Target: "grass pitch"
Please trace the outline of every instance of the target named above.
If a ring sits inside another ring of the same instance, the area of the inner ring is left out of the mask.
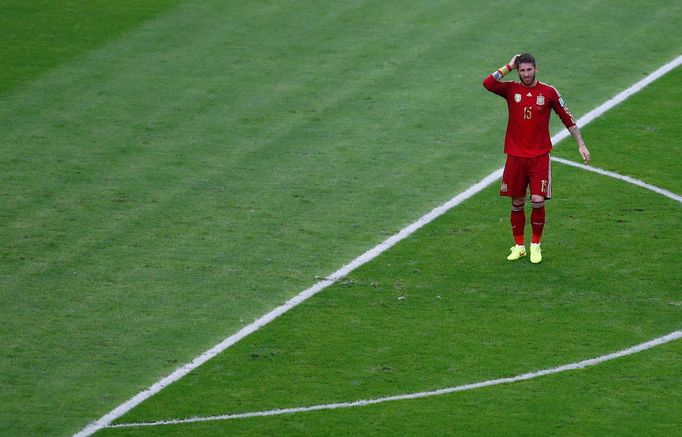
[[[550,220],[544,240],[545,260],[538,267],[525,260],[513,263],[504,260],[508,229],[506,211],[494,185],[351,275],[238,344],[123,417],[119,422],[138,422],[197,417],[342,402],[430,390],[526,373],[612,352],[680,328],[682,321],[679,257],[680,234],[675,231],[682,217],[682,207],[676,202],[616,180],[555,164],[554,171],[559,194],[548,206]],[[623,433],[671,434],[680,424],[676,406],[680,401],[680,343],[676,343],[589,369],[475,392],[340,411],[304,413],[284,417],[243,419],[211,423],[109,430],[102,435],[189,435],[252,434],[363,435],[495,433],[556,433],[560,434]],[[585,130],[587,138],[601,138],[615,120],[628,120],[638,106],[657,99],[680,84],[682,70],[678,69]],[[635,130],[592,148],[606,154],[641,135]],[[644,168],[665,167],[666,157],[640,148],[639,161]],[[677,136],[658,135],[658,130],[648,130],[662,146],[674,147]],[[657,119],[657,126],[671,126],[675,111],[665,111]],[[678,193],[682,188],[672,180],[668,184]]]
[[[275,306],[502,164],[501,145],[505,116],[502,102],[481,88],[480,80],[522,47],[539,57],[542,79],[557,86],[577,116],[634,82],[642,74],[678,55],[680,6],[648,2],[613,7],[611,3],[578,2],[570,8],[542,4],[511,19],[506,8],[523,10],[523,3],[483,8],[476,2],[346,2],[321,8],[315,2],[252,2],[245,4],[208,1],[199,3],[136,2],[145,12],[125,6],[113,13],[93,7],[86,16],[103,33],[80,45],[72,8],[5,9],[2,41],[27,41],[5,63],[0,112],[0,180],[1,308],[0,332],[6,352],[0,359],[0,426],[7,435],[53,435],[73,432]],[[617,271],[635,299],[631,310],[617,304],[612,311],[633,323],[650,290],[678,296],[673,268],[620,256],[632,246],[665,262],[676,259],[665,240],[656,246],[652,234],[670,238],[673,206],[649,195],[637,195],[633,211],[620,211],[612,193],[631,192],[622,185],[565,168],[558,177],[576,184],[556,191],[568,204],[551,203],[545,268],[591,291],[573,302],[590,316],[590,297]],[[469,258],[451,256],[477,247],[486,264],[497,260],[508,244],[505,206],[490,192],[478,196],[487,200],[457,224],[452,215],[431,227],[453,233],[446,246],[440,237],[422,251],[442,246],[439,277],[443,285],[468,283],[477,277]],[[397,292],[413,292],[419,281],[378,261],[357,273],[341,292],[361,295],[378,290],[387,302],[412,303],[416,294],[397,302]],[[373,374],[391,378],[369,353],[360,383],[363,396],[452,381],[453,373],[465,380],[480,375],[445,371],[450,355],[423,381],[375,384]],[[675,315],[663,310],[658,321],[647,321],[638,334],[616,327],[595,347],[576,347],[559,356],[535,354],[527,364],[543,364],[634,341],[675,322]],[[680,159],[667,156],[646,167],[653,154],[635,148],[631,173],[659,167],[655,181],[678,193],[679,180],[665,172]],[[27,18],[65,33],[60,42],[45,44],[36,30],[13,38]],[[618,171],[622,140],[607,154],[598,150],[612,138],[607,133],[603,142],[588,141],[596,160]],[[676,132],[663,124],[656,130],[636,131],[653,144],[674,144]],[[258,400],[274,404],[311,401],[314,393],[292,396],[283,377],[283,392]],[[276,345],[246,352],[254,358],[283,355]],[[180,414],[200,406],[175,398],[169,411]],[[575,263],[599,240],[590,260],[590,276]],[[555,333],[531,324],[542,349]],[[658,96],[633,114],[650,113],[668,98]],[[524,264],[517,286],[539,281]],[[360,391],[338,387],[325,395],[354,398]],[[426,304],[408,319],[417,321],[438,311]],[[155,419],[157,407],[145,405],[133,415]],[[311,385],[325,389],[337,383],[313,378],[319,371],[313,365]],[[361,299],[355,306],[357,327],[366,324]],[[457,300],[438,293],[451,312],[459,314]],[[529,32],[498,33],[502,22],[511,30],[534,24]],[[385,366],[404,375],[412,374],[408,356],[401,367]],[[638,229],[647,230],[622,240],[620,226]],[[488,283],[473,283],[463,294],[476,296]],[[257,407],[257,395],[251,393],[238,408]],[[502,284],[514,270],[493,270]],[[377,356],[398,357],[394,344]],[[519,300],[533,306],[538,289]],[[510,358],[509,371],[528,368]],[[593,197],[586,180],[608,200]],[[277,322],[293,324],[298,311]],[[410,306],[394,307],[393,320]],[[606,253],[614,265],[599,268]],[[380,282],[371,269],[387,270]],[[611,129],[628,133],[628,127],[614,123]],[[549,288],[549,296],[562,296],[562,289]],[[440,351],[436,342],[423,352]],[[432,329],[445,329],[446,318]],[[507,306],[520,305],[508,295]],[[464,263],[454,270],[451,259]],[[330,354],[317,354],[323,364]],[[52,59],[33,68],[38,59]]]

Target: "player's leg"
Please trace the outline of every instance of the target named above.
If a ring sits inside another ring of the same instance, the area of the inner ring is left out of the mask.
[[[526,255],[524,243],[524,235],[526,218],[525,213],[525,198],[528,182],[527,171],[527,159],[512,156],[508,156],[504,169],[500,191],[500,195],[512,198],[510,217],[510,221],[515,244],[510,250],[511,252],[507,259],[514,260]]]
[[[511,206],[510,221],[514,240],[517,245],[524,246],[524,235],[526,218],[525,215],[525,197],[514,197],[512,199]]]
[[[524,239],[525,225],[526,220],[525,213],[525,196],[517,197],[512,198],[510,218],[513,236],[516,244],[510,249],[511,253],[507,258],[509,260],[515,260],[526,255]]]
[[[538,263],[542,261],[542,257],[540,245],[546,220],[545,200],[551,198],[551,162],[548,154],[534,159],[530,175],[531,205],[532,209],[531,214],[532,238],[531,243],[531,262]]]
[[[530,248],[530,259],[532,263],[538,263],[542,261],[542,254],[540,244],[545,222],[545,216],[544,197],[536,195],[531,195],[531,202],[532,210],[531,215],[532,237]]]
[[[531,195],[531,205],[532,209],[531,214],[532,236],[531,244],[540,244],[545,223],[546,216],[545,205],[545,199],[543,196],[535,195]]]

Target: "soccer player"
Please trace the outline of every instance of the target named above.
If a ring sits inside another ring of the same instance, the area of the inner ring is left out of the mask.
[[[507,155],[499,195],[512,197],[510,220],[515,243],[507,260],[516,260],[526,255],[524,236],[526,218],[525,213],[525,200],[528,187],[530,187],[532,238],[530,249],[530,259],[532,263],[539,263],[542,259],[540,244],[545,221],[545,210],[544,201],[552,197],[551,184],[550,152],[552,147],[549,131],[550,110],[556,112],[577,143],[579,152],[585,164],[589,163],[590,154],[575,123],[562,98],[555,88],[536,79],[536,63],[534,57],[527,53],[514,55],[510,62],[489,75],[483,82],[483,86],[491,92],[499,95],[507,101],[508,111],[508,122],[505,139],[504,151]],[[501,79],[516,68],[520,81],[502,81]]]

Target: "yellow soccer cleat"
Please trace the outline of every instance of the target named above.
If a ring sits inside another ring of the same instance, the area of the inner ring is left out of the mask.
[[[539,243],[531,243],[530,248],[530,260],[531,262],[536,264],[541,262],[542,260],[542,251]]]
[[[508,255],[507,259],[511,261],[516,260],[524,256],[526,256],[526,251],[525,246],[521,245],[515,245],[510,248],[511,253]]]

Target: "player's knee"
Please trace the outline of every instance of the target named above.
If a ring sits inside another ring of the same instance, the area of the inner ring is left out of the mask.
[[[525,201],[512,201],[511,211],[520,211],[524,210],[525,205]]]
[[[532,195],[531,198],[531,203],[534,208],[540,208],[544,206],[545,197],[538,195]]]

